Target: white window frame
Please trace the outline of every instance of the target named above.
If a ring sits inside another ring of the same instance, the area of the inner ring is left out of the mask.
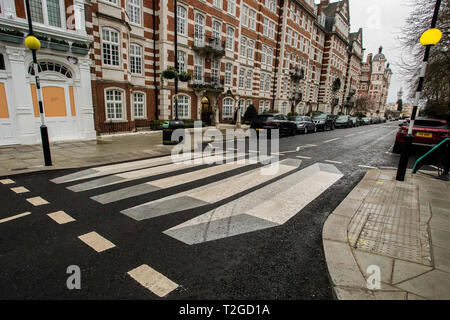
[[[261,73],[260,76],[260,90],[261,92],[264,91],[265,78],[265,74],[263,73]]]
[[[275,40],[275,23],[272,21],[270,21],[269,24],[269,33],[268,37],[271,39]]]
[[[203,83],[204,75],[203,76],[204,64],[204,59],[201,57],[197,55],[195,55],[194,58],[194,82],[197,83]]]
[[[128,14],[130,21],[130,23],[134,25],[141,26],[142,24],[142,0],[128,0]]]
[[[267,60],[266,65],[271,66],[273,65],[273,49],[269,48],[267,50]]]
[[[226,63],[225,66],[225,85],[232,85],[232,73],[233,67],[232,63]]]
[[[254,30],[256,30],[256,11],[254,9],[250,9],[248,16],[248,25],[249,29]]]
[[[253,40],[249,40],[247,46],[247,58],[251,60],[254,60],[254,54],[255,42]]]
[[[105,88],[104,93],[105,105],[104,103],[105,109],[105,117],[106,121],[121,121],[126,120],[126,104],[125,91],[122,89],[115,87],[107,87],[109,88]],[[116,91],[120,92],[121,96],[121,100],[108,100],[108,94],[106,94],[110,91]],[[114,117],[109,117],[108,107],[108,103],[113,103],[114,105]],[[116,113],[117,109],[115,104],[118,102],[122,103],[121,104],[121,117],[116,117]]]
[[[134,91],[132,95],[133,107],[133,117],[136,119],[145,119],[147,118],[146,105],[146,95],[144,92],[140,91]],[[137,115],[136,110],[137,105],[138,103],[141,107],[142,105],[142,115]],[[143,99],[143,101],[136,102],[136,94],[142,95]]]
[[[234,39],[235,29],[232,27],[228,26],[227,28],[226,37],[226,49],[233,51],[234,51]],[[230,31],[231,29],[231,33]]]
[[[178,94],[177,102],[178,116],[181,119],[189,119],[191,115],[191,98],[189,95],[183,94]],[[175,107],[175,95],[173,98],[173,110]],[[180,102],[180,100],[184,100]]]
[[[242,57],[246,57],[247,49],[247,38],[243,37],[241,39],[240,56]]]
[[[65,29],[66,27],[66,15],[65,11],[66,9],[65,5],[65,1],[61,0],[58,0],[59,4],[60,17],[61,21],[61,26],[54,26],[49,24],[47,0],[40,0],[42,5],[42,10],[43,22],[37,22],[33,21],[33,22],[38,24],[50,26],[56,28]]]
[[[239,71],[238,86],[240,89],[244,89],[245,87],[245,81],[246,69],[241,67]]]
[[[231,118],[233,117],[234,101],[233,99],[229,97],[225,97],[222,102],[222,118]],[[226,101],[231,103],[225,103]],[[225,112],[226,111],[228,112]]]
[[[267,47],[263,45],[262,47],[261,54],[261,65],[266,65],[266,57]]]
[[[130,72],[133,74],[142,75],[143,55],[143,47],[140,45],[136,43],[130,43]],[[135,72],[137,71],[136,69],[133,73],[132,67],[133,63],[132,63],[134,58],[135,70],[137,67],[139,72]],[[139,51],[140,49],[140,55],[136,54],[136,49],[137,47]],[[132,53],[132,48],[134,48],[134,53]],[[135,61],[138,60],[140,61]]]
[[[178,52],[178,71],[179,73],[183,72],[187,72],[186,63],[186,54],[184,51],[180,50]]]
[[[241,20],[241,24],[246,27],[250,26],[249,25],[249,20],[248,22],[249,16],[249,10],[250,10],[248,6],[244,4],[242,10]]]
[[[228,0],[227,3],[227,13],[228,13],[234,16],[236,13],[236,0]]]
[[[187,20],[187,10],[184,6],[178,5],[177,8],[177,18],[178,22],[177,24],[178,34],[182,35],[186,35],[186,30],[187,30],[186,26]]]
[[[245,86],[246,90],[252,90],[253,88],[252,89],[253,81],[253,71],[250,69],[247,70],[246,79],[246,84]]]
[[[101,40],[102,48],[101,46],[102,54],[102,64],[106,66],[116,67],[116,68],[120,67],[121,63],[121,39],[120,32],[113,28],[109,27],[102,27],[101,30]],[[107,63],[105,61],[105,57],[104,46],[110,46],[110,55],[111,55],[110,59],[111,63]],[[117,46],[117,53],[118,51],[117,58],[117,64],[112,63],[114,61],[112,52],[113,46]],[[111,41],[111,35],[113,32],[117,33],[118,37],[118,42],[116,43]],[[104,31],[110,32],[109,36],[110,40],[104,40],[103,30]]]
[[[263,26],[263,35],[267,37],[268,37],[269,29],[268,31],[269,27],[269,19],[266,17],[264,17]]]
[[[213,0],[213,6],[215,6],[217,8],[222,9],[222,0]]]

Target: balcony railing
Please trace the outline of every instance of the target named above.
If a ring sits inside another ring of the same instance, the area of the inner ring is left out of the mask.
[[[211,58],[217,59],[221,58],[225,53],[224,49],[225,47],[225,41],[223,41],[218,37],[209,37],[202,33],[194,33],[193,36],[194,41],[193,50],[206,57],[206,58],[213,59]]]
[[[202,90],[223,91],[224,89],[224,79],[220,79],[219,77],[203,77],[203,79],[194,79],[193,88],[195,89]]]

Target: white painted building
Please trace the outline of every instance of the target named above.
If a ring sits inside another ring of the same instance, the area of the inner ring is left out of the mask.
[[[73,44],[89,45],[93,38],[86,33],[85,10],[85,0],[31,0],[31,13],[34,25],[34,34],[67,42],[72,47],[59,45],[59,50],[55,50],[56,42],[41,42],[45,47],[38,51],[39,73],[41,84],[45,114],[45,121],[49,131],[50,141],[82,139],[87,140],[96,138],[93,115],[90,70],[91,62],[86,48],[81,54]],[[40,143],[40,121],[31,51],[25,48],[20,36],[11,36],[11,30],[21,31],[26,37],[28,30],[24,0],[0,0],[0,145],[27,144]]]

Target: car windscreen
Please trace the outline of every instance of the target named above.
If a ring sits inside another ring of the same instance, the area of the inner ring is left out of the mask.
[[[257,121],[261,121],[263,122],[273,120],[273,116],[271,115],[258,115],[257,120]]]
[[[325,115],[317,115],[312,118],[314,119],[326,119],[327,116]]]
[[[291,121],[305,121],[305,118],[303,117],[289,117],[288,119]]]
[[[336,119],[339,120],[347,120],[347,117],[345,116],[340,116]]]
[[[414,126],[417,127],[422,127],[440,129],[448,129],[447,123],[436,120],[417,120],[414,122]]]

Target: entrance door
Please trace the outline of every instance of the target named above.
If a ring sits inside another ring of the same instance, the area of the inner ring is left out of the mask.
[[[202,106],[201,113],[201,118],[202,122],[206,124],[208,126],[210,126],[214,124],[214,116],[213,111],[208,98],[207,97],[203,97],[201,101]]]
[[[80,138],[77,126],[75,105],[74,102],[74,91],[73,87],[66,84],[51,82],[46,82],[42,81],[42,97],[45,115],[45,123],[48,128],[50,141],[72,140]],[[33,101],[38,128],[40,127],[39,113],[37,103],[37,99],[35,91],[35,85],[32,84]]]
[[[14,116],[13,111],[11,107],[11,103],[8,103],[7,90],[5,82],[0,82],[0,145],[10,145],[18,143],[16,134],[16,130]]]

